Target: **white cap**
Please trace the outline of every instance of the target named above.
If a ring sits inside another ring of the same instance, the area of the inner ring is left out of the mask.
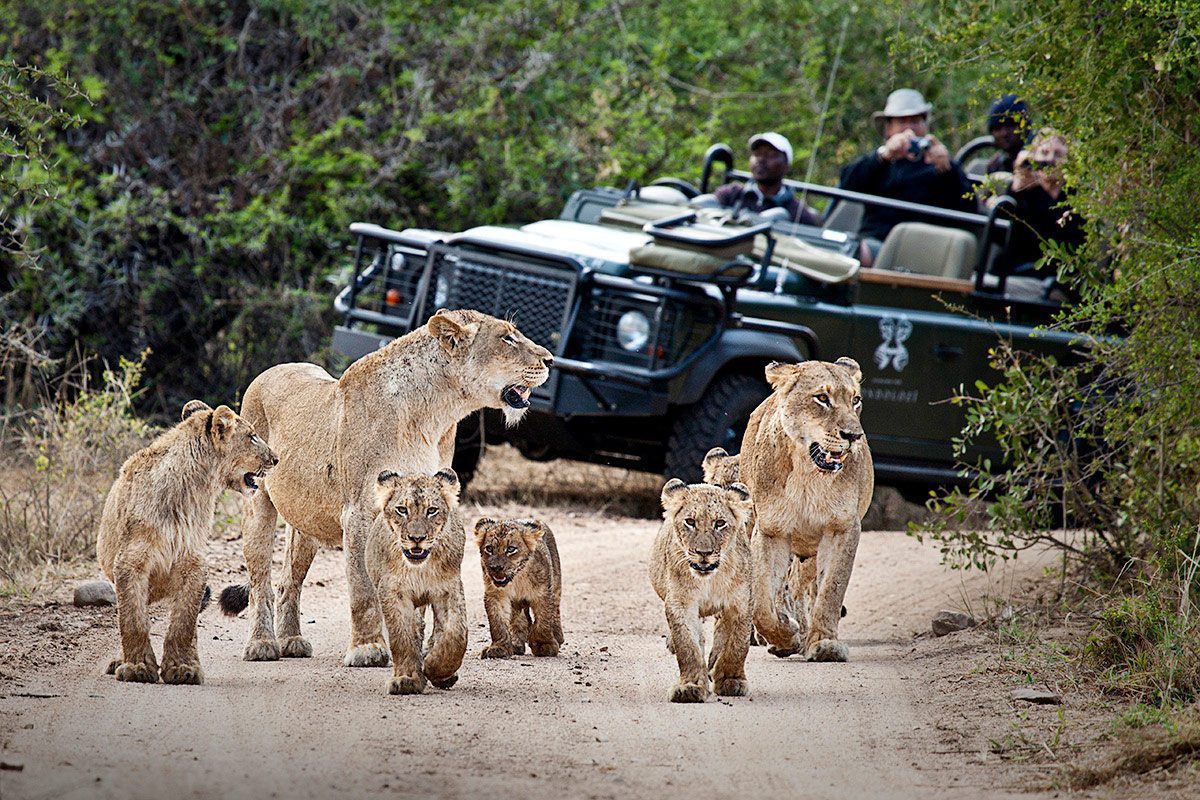
[[[788,139],[781,134],[773,131],[756,134],[749,139],[749,147],[752,149],[758,142],[764,142],[768,144],[785,155],[788,164],[792,164],[793,154],[793,149]]]

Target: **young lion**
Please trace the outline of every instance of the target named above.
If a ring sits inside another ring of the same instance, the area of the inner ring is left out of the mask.
[[[276,455],[247,422],[223,404],[214,411],[202,401],[192,400],[183,407],[181,422],[125,461],[106,499],[97,539],[97,556],[103,571],[115,584],[122,655],[107,668],[119,681],[156,682],[160,676],[168,684],[200,684],[204,681],[196,646],[196,625],[205,587],[205,566],[203,548],[213,524],[215,498],[225,488],[252,494],[266,471],[278,462]],[[174,600],[160,671],[149,637],[149,604],[170,597]]]
[[[382,472],[377,479],[376,491],[378,516],[367,538],[366,567],[378,597],[387,629],[394,674],[387,685],[389,694],[417,694],[423,692],[427,682],[445,690],[454,685],[467,647],[466,611],[460,571],[466,538],[458,509],[459,479],[452,469],[442,470],[433,475],[401,476],[391,471]],[[434,624],[427,652],[423,652],[425,606],[432,608]]]
[[[748,693],[744,664],[749,648],[751,627],[751,555],[746,526],[752,510],[749,491],[740,482],[724,487],[703,484],[688,485],[674,478],[663,487],[661,498],[664,509],[664,522],[654,542],[650,559],[650,578],[655,591],[664,602],[668,628],[668,647],[676,656],[681,678],[670,694],[670,702],[703,702],[710,693],[709,669],[716,694],[739,697]],[[713,645],[706,670],[702,639],[702,619],[716,615]]]
[[[498,521],[484,517],[476,523],[475,534],[483,569],[485,601],[492,641],[481,653],[482,658],[503,658],[524,653],[527,640],[534,656],[557,656],[564,639],[560,620],[561,566],[554,536],[547,526],[540,521],[523,519]]]

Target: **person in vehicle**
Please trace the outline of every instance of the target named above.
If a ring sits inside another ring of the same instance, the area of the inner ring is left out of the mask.
[[[888,96],[884,110],[874,113],[873,120],[886,141],[875,150],[862,156],[841,171],[840,188],[910,202],[969,212],[976,210],[971,185],[959,164],[951,158],[948,149],[929,132],[929,115],[933,106],[915,89],[902,88],[894,91]],[[866,205],[861,228],[860,260],[865,268],[872,265],[887,235],[897,223],[909,221],[929,221],[937,225],[939,220],[926,218],[918,213]]]
[[[1013,172],[1016,158],[1026,143],[1026,137],[1030,127],[1029,113],[1026,104],[1014,94],[1005,94],[994,102],[990,108],[987,120],[987,132],[992,136],[998,152],[988,161],[985,169],[986,175],[998,172]]]
[[[759,213],[775,208],[780,208],[787,212],[790,220],[809,225],[820,225],[821,218],[818,212],[802,203],[790,187],[784,185],[783,180],[789,170],[793,155],[793,149],[788,139],[777,132],[766,132],[754,135],[749,140],[751,181],[727,183],[714,190],[713,195],[722,207]]]
[[[1056,242],[1074,249],[1085,239],[1082,222],[1069,205],[1069,194],[1063,182],[1062,165],[1068,154],[1067,143],[1061,135],[1051,129],[1043,129],[1034,138],[1028,149],[1021,150],[1015,159],[1013,177],[1008,193],[1017,203],[1011,213],[1013,228],[1004,258],[1009,274],[1043,279],[1055,278],[1058,266],[1052,262],[1038,263],[1043,254],[1044,242]]]

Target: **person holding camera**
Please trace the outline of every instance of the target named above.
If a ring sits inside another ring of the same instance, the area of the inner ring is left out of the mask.
[[[968,212],[976,210],[971,185],[960,165],[951,159],[948,148],[929,132],[929,115],[933,106],[915,89],[904,88],[893,91],[888,97],[884,109],[873,114],[874,122],[886,141],[876,150],[860,157],[842,170],[840,186],[844,189],[915,203]],[[887,235],[897,223],[909,221],[927,221],[939,223],[912,212],[866,205],[861,230],[860,260],[866,268],[872,265]]]
[[[722,185],[714,190],[713,195],[720,206],[733,209],[735,214],[743,210],[756,214],[760,214],[771,209],[781,209],[791,221],[809,225],[818,225],[822,222],[820,214],[802,202],[783,181],[789,170],[793,156],[793,150],[789,140],[781,134],[773,131],[754,135],[749,139],[751,180],[745,183],[735,182]]]
[[[1053,241],[1073,249],[1083,242],[1084,233],[1081,221],[1070,207],[1068,193],[1063,180],[1062,165],[1068,154],[1067,143],[1061,134],[1045,127],[1036,135],[1028,148],[1020,151],[1014,161],[1013,179],[1008,192],[1017,205],[1009,215],[1013,222],[1012,231],[1003,258],[1009,274],[1044,279],[1054,279],[1057,273],[1057,266],[1051,262],[1041,262],[1044,243]]]

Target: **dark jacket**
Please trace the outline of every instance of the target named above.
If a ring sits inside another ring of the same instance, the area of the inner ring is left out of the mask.
[[[889,162],[880,159],[876,152],[872,151],[843,168],[841,175],[841,188],[853,191],[960,211],[973,212],[976,208],[971,185],[957,161],[951,161],[951,168],[944,173],[939,173],[934,166],[918,161],[905,159]],[[872,206],[866,206],[860,235],[882,241],[897,223],[911,221],[923,221],[935,224],[946,224],[935,219],[904,211]]]
[[[744,184],[737,182],[725,184],[716,188],[713,193],[723,207],[743,209],[755,213],[777,207],[786,209],[791,219],[807,225],[820,225],[820,219],[813,210],[805,205],[801,210],[801,203],[790,187],[784,185],[778,193],[771,197],[765,197],[753,180]]]
[[[1002,263],[1009,273],[1042,278],[1056,276],[1057,264],[1048,263],[1036,268],[1034,264],[1041,258],[1043,242],[1054,241],[1072,248],[1079,246],[1084,238],[1082,220],[1070,209],[1068,192],[1064,190],[1057,199],[1053,198],[1039,184],[1010,194],[1017,204],[1009,215],[1014,225]]]

